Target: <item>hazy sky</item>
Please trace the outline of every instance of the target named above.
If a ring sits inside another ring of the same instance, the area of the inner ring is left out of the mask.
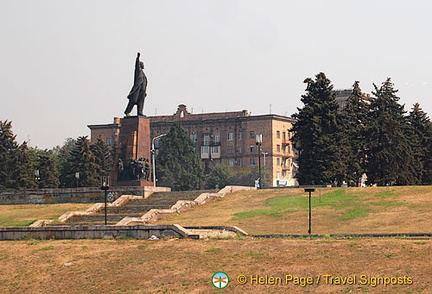
[[[291,115],[302,105],[300,98],[305,88],[304,79],[323,71],[337,89],[348,88],[358,79],[363,90],[368,93],[373,89],[372,83],[380,85],[387,77],[391,77],[407,110],[411,109],[413,103],[418,102],[428,114],[432,115],[432,30],[432,1],[365,0],[361,1],[311,0],[306,1],[236,0],[78,1],[0,0],[0,120],[11,120],[19,143],[28,139],[32,147],[49,148],[62,144],[66,138],[89,134],[88,124],[111,123],[114,116],[122,117],[133,82],[134,63],[137,51],[141,52],[149,82],[144,112],[148,115],[173,114],[181,102],[195,113],[229,111],[248,109],[254,114],[265,114],[271,112],[284,115]]]

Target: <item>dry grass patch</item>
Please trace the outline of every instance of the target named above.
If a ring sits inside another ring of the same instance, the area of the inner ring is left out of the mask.
[[[172,239],[157,241],[135,240],[55,240],[43,241],[33,240],[0,242],[0,292],[5,293],[195,293],[220,293],[210,283],[212,275],[218,271],[225,271],[232,281],[226,290],[236,293],[430,293],[432,289],[430,258],[432,247],[432,240],[378,239],[362,239],[340,240],[332,239],[310,240],[291,240],[279,239],[263,240],[246,238],[226,240],[184,240]],[[251,275],[282,277],[289,275],[304,277],[315,277],[325,274],[344,277],[365,275],[371,277],[411,277],[414,282],[410,285],[378,286],[364,285],[327,285],[323,282],[305,287],[294,285],[262,285],[252,284],[240,285],[235,279],[240,275],[246,275],[249,280]]]
[[[414,186],[416,187],[379,187],[357,188],[327,188],[319,189],[313,194],[312,215],[312,232],[318,234],[359,233],[414,233],[429,232],[432,225],[432,187]],[[242,191],[230,194],[225,197],[195,208],[178,215],[168,217],[157,222],[158,224],[175,223],[185,226],[215,225],[233,225],[238,226],[251,234],[306,234],[308,227],[308,194],[302,189],[269,189],[258,191]]]
[[[81,210],[85,210],[92,205],[88,203],[83,204],[81,203],[65,203],[63,204],[35,204],[13,205],[0,205],[0,227],[27,226],[31,224],[35,221],[41,219],[55,219],[63,214],[68,211]]]

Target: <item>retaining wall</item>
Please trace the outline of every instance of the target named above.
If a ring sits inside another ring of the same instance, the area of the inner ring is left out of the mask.
[[[98,187],[84,187],[82,188],[47,189],[31,190],[14,190],[0,191],[0,205],[15,204],[39,204],[62,203],[91,203],[104,202],[104,192]],[[126,186],[112,186],[108,191],[109,202],[114,201],[122,195],[130,195],[147,197],[156,191],[161,192],[170,191],[170,188],[160,187]]]
[[[97,239],[123,237],[127,237],[141,239],[148,239],[153,236],[160,238],[167,237],[186,238],[199,239],[199,235],[189,234],[187,230],[178,225],[156,225],[152,226],[72,226],[50,227],[10,227],[4,228],[0,227],[0,240],[40,239]]]

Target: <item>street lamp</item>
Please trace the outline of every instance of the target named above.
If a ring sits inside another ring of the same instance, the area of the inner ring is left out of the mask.
[[[311,232],[312,221],[311,217],[312,219],[311,210],[311,193],[316,191],[315,190],[314,188],[307,188],[303,190],[306,192],[309,192],[309,226],[308,233],[310,236]]]
[[[78,172],[75,173],[76,183],[77,183],[76,185],[77,189],[79,187],[79,183],[80,173]]]
[[[263,165],[266,166],[266,155],[270,154],[267,152],[263,152],[261,149],[261,153],[263,156]]]
[[[263,188],[262,187],[261,174],[261,159],[260,161],[261,156],[261,152],[262,138],[262,134],[258,134],[257,136],[256,134],[256,143],[258,151],[258,156],[259,172],[259,176],[258,181],[259,189]]]
[[[156,181],[157,181],[156,177],[155,160],[156,155],[155,150],[155,140],[160,138],[166,135],[167,134],[162,134],[158,136],[157,136],[152,139],[151,151],[152,155],[152,163],[153,175],[153,179],[154,187],[156,187]]]
[[[105,215],[104,219],[105,221],[105,225],[107,225],[107,196],[109,188],[109,176],[103,176],[102,179],[102,184],[100,189],[104,191],[104,195],[105,209],[104,208]]]

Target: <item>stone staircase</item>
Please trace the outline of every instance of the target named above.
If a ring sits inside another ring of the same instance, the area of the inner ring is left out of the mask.
[[[202,190],[198,191],[189,191],[167,192],[155,192],[149,198],[131,199],[121,206],[115,207],[107,207],[107,225],[114,225],[126,217],[140,217],[152,209],[169,209],[180,200],[187,200],[192,201],[203,193],[211,193],[216,191],[205,191]],[[50,226],[56,225],[81,226],[104,225],[105,215],[104,206],[93,214],[85,215],[77,215],[70,218],[63,224],[51,224]]]

